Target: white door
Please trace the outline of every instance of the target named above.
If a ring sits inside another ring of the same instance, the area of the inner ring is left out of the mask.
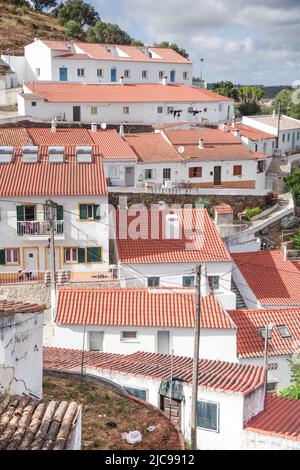
[[[157,353],[160,354],[168,354],[170,353],[169,340],[169,331],[158,331],[157,344]]]
[[[36,248],[24,248],[24,264],[25,264],[24,268],[29,270],[32,271],[37,271],[38,269],[38,249]]]

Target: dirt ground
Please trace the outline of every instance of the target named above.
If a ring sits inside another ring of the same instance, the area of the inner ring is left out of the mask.
[[[58,400],[76,401],[82,405],[82,450],[176,450],[180,449],[179,439],[174,427],[169,430],[169,421],[157,411],[108,390],[103,387],[85,384],[81,385],[79,381],[72,379],[46,377],[44,379],[44,399],[49,400],[53,399]],[[123,440],[121,434],[129,431],[138,430],[142,435],[142,442],[132,445]],[[157,427],[152,433],[146,430],[151,424]],[[107,422],[115,422],[118,427],[112,428],[107,426]]]

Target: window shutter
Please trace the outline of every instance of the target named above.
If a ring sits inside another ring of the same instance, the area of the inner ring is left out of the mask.
[[[193,168],[189,168],[189,178],[193,178]]]
[[[81,204],[80,207],[80,220],[87,220],[87,205],[85,204]]]
[[[62,205],[58,205],[57,208],[56,218],[59,222],[60,221],[64,219],[64,214],[63,207]]]
[[[0,265],[4,265],[6,264],[5,257],[5,250],[0,250]]]
[[[94,220],[100,220],[101,216],[100,218],[100,205],[94,205],[93,207],[94,215],[93,213],[94,217]]]
[[[78,248],[78,263],[84,263],[86,262],[85,257],[85,249],[83,248]]]
[[[24,221],[24,207],[22,206],[18,206],[16,207],[17,217],[17,221]]]
[[[91,248],[87,248],[87,262],[92,263],[96,263],[101,262],[101,257],[102,251],[100,247],[89,247]]]

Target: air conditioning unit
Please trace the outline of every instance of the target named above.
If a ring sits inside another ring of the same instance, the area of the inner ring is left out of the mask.
[[[26,146],[22,148],[23,160],[22,158],[23,163],[37,163],[39,154],[39,147],[37,146]]]
[[[49,146],[48,149],[48,161],[51,163],[62,163],[64,162],[64,158],[65,148],[62,146],[54,147],[56,146]]]
[[[5,146],[1,146],[0,149],[0,163],[11,163],[13,156],[14,151],[14,147],[10,146],[4,147]]]
[[[93,153],[92,155],[93,150],[91,146],[83,146],[81,147],[77,146],[76,149],[77,162],[80,163],[92,163],[92,161]]]

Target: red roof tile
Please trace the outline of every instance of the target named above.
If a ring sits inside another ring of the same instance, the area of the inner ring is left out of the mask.
[[[36,163],[22,163],[21,151],[16,151],[12,163],[0,164],[0,196],[58,196],[91,195],[107,195],[107,189],[102,162],[98,147],[94,146],[94,159],[92,163],[76,163],[75,147],[65,147],[65,154],[66,161],[63,163],[49,163],[47,157],[47,147],[43,146],[40,149],[40,161]]]
[[[209,360],[199,360],[199,367],[198,384],[200,388],[209,389],[224,392],[235,393],[247,395],[264,385],[265,372],[263,368],[255,366]],[[85,352],[84,357],[84,366],[90,368],[112,371],[133,376],[147,377],[158,380],[168,379],[170,377],[171,361],[171,356],[139,352],[130,355],[126,355],[91,352]],[[69,370],[76,369],[81,366],[82,354],[80,350],[72,350],[53,348],[44,348],[44,369],[51,369]],[[173,375],[188,383],[192,383],[192,371],[193,359],[179,356],[173,356]]]
[[[268,139],[275,139],[275,136],[262,131],[243,124],[237,124],[233,127],[230,127],[231,132],[238,130],[240,131],[241,136],[243,136],[250,140],[254,141],[258,141]]]
[[[262,309],[256,310],[230,311],[228,312],[237,327],[237,351],[239,356],[244,358],[251,357],[260,357],[264,355],[264,341],[259,332],[259,328],[267,327],[265,326],[273,323],[272,337],[268,342],[268,354],[273,356],[276,355],[285,355],[300,352],[300,309],[269,309],[267,310]],[[278,326],[286,326],[291,334],[291,338],[283,338],[278,330]]]
[[[46,305],[40,304],[27,303],[23,302],[6,300],[0,300],[0,317],[17,314],[22,313],[31,313],[42,312],[47,308]]]
[[[93,141],[89,134],[88,130],[83,128],[76,128],[72,129],[64,128],[57,127],[56,132],[51,132],[51,128],[28,128],[27,132],[35,146],[36,145],[64,146],[87,145],[93,145]]]
[[[140,161],[147,162],[174,162],[183,160],[181,156],[177,152],[160,134],[154,133],[147,133],[143,134],[127,135],[125,139],[138,156]]]
[[[15,146],[19,147],[29,145],[32,143],[30,139],[30,136],[27,134],[26,129],[20,128],[0,128],[0,146]]]
[[[63,324],[82,324],[108,326],[154,327],[179,328],[194,328],[194,294],[192,293],[158,291],[154,289],[112,289],[99,288],[95,289],[59,289],[56,322]],[[235,329],[235,325],[214,296],[202,297],[201,328]]]
[[[128,216],[128,212],[124,210],[117,212],[117,231],[116,235],[119,261],[122,263],[185,263],[196,263],[210,261],[231,261],[232,258],[210,218],[207,211],[202,209],[177,209],[170,212],[177,214],[182,228],[182,233],[178,239],[166,239],[164,229],[166,215],[170,213],[166,211],[148,211],[148,219],[144,216],[140,217],[139,213],[135,216]],[[144,238],[134,239],[130,237],[130,233],[131,223],[136,219],[135,225],[140,218],[141,229],[140,232]],[[151,229],[152,223],[156,228],[159,233],[153,233]]]
[[[256,297],[263,306],[300,306],[300,261],[284,261],[283,254],[281,250],[274,250],[272,251],[262,251],[254,253],[241,253],[232,255],[237,266]]]
[[[166,86],[159,84],[94,84],[72,83],[36,82],[27,82],[23,85],[36,94],[41,96],[44,100],[49,102],[74,103],[101,103],[108,102],[112,103],[149,102],[176,102],[180,103],[185,102],[211,102],[232,101],[226,97],[221,96],[209,91],[180,84],[170,84]]]
[[[300,441],[300,400],[296,400],[279,397],[275,395],[268,395],[266,402],[266,409],[251,419],[244,427],[245,431],[249,431],[280,438],[285,439]]]
[[[232,214],[233,212],[233,210],[231,206],[227,204],[220,204],[212,208],[219,214]]]
[[[133,159],[137,160],[137,156],[125,139],[120,136],[116,130],[108,130],[106,131],[98,131],[94,133],[89,130],[89,134],[94,143],[94,144],[98,145],[104,158],[106,159],[115,158]]]

